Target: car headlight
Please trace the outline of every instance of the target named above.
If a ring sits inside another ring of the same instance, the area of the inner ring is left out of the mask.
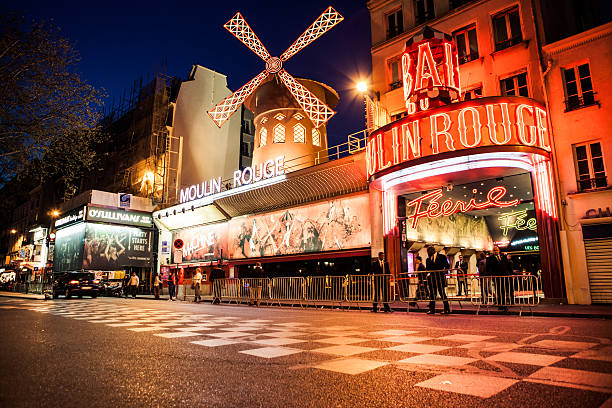
[[[74,285],[79,284],[79,281],[77,280],[73,280],[69,281],[69,284],[73,284]]]
[[[100,280],[93,280],[94,285],[95,284],[99,284],[100,282]]]

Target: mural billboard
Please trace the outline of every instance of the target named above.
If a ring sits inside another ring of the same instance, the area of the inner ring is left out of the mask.
[[[229,223],[229,253],[231,259],[282,255],[361,248],[369,246],[371,237],[369,216],[362,216],[369,213],[369,198],[367,194],[346,197],[279,211],[233,219]]]
[[[195,261],[207,261],[221,259],[222,257],[227,258],[227,232],[228,224],[225,223],[194,227],[178,231],[174,235],[174,240],[181,239],[184,243],[182,250],[182,262]]]
[[[65,272],[78,271],[82,269],[83,251],[83,244],[85,237],[85,223],[79,223],[65,228],[57,229],[54,252],[54,261],[53,270],[55,273],[60,272]]]
[[[83,269],[119,269],[126,266],[139,266],[146,267],[151,266],[151,257],[153,245],[153,230],[124,226],[101,224],[87,223],[85,241],[83,251]]]

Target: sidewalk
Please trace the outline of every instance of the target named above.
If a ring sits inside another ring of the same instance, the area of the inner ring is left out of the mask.
[[[503,315],[518,315],[548,317],[567,317],[612,319],[612,305],[579,305],[557,304],[541,304],[531,307],[510,306],[508,312],[499,311],[496,307],[480,308],[468,302],[451,301],[452,313],[474,315],[478,314]],[[333,308],[349,310],[362,310],[369,311],[372,305],[365,303],[358,306],[354,304],[345,304],[341,305],[337,303],[325,302],[309,303],[304,301],[302,305],[306,308]],[[393,302],[390,307],[396,312],[421,313],[427,312],[428,301],[418,301],[416,306],[401,302]],[[44,300],[44,295],[31,293],[27,294],[12,292],[0,291],[0,297],[7,297]],[[154,295],[139,294],[136,299],[154,300]],[[212,302],[212,296],[202,296],[202,302]],[[168,295],[161,295],[159,301],[168,301]],[[438,313],[441,310],[442,304],[439,300],[436,304]],[[272,307],[272,305],[263,300],[261,305]],[[191,302],[192,296],[188,296],[186,302]],[[281,306],[293,306],[290,304],[285,304],[281,302]],[[230,303],[224,302],[228,306]]]

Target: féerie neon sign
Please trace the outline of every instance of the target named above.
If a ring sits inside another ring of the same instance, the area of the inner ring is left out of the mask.
[[[440,203],[440,200],[443,196],[443,190],[439,189],[432,191],[417,198],[407,203],[406,208],[414,207],[414,212],[406,219],[412,221],[412,229],[416,228],[421,218],[437,218],[443,216],[448,216],[453,214],[494,207],[502,208],[516,206],[519,202],[518,198],[511,201],[502,201],[508,190],[502,186],[498,186],[492,188],[487,195],[487,200],[479,203],[476,202],[475,198],[471,198],[468,202],[458,200],[455,202],[450,198]],[[423,205],[427,200],[428,202],[426,209],[422,209]],[[476,194],[478,190],[475,189],[471,191]]]

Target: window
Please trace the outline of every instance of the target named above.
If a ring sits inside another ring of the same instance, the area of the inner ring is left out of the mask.
[[[280,124],[277,124],[273,129],[273,143],[284,143],[285,141],[285,129],[284,125]]]
[[[262,128],[260,131],[260,142],[259,146],[261,147],[266,145],[267,139],[267,130],[266,128]]]
[[[263,118],[262,116],[261,122],[259,123],[264,124],[267,122],[268,118],[264,116]]]
[[[321,146],[321,136],[319,130],[315,128],[313,128],[312,131],[312,141],[313,145],[317,146]]]
[[[590,68],[588,62],[577,66],[562,69],[566,96],[565,105],[566,103],[566,111],[568,111],[591,105],[596,104],[591,79]]]
[[[403,20],[402,9],[394,11],[386,16],[387,20],[387,39],[394,37],[404,32],[403,25]]]
[[[389,63],[390,90],[396,89],[402,86],[402,81],[400,77],[401,67],[401,59],[395,59]]]
[[[305,118],[304,117],[301,113],[297,112],[299,113],[294,114],[293,117],[295,120],[300,121]]]
[[[478,87],[472,88],[466,91],[464,91],[464,101],[472,100],[475,99],[480,98],[483,96],[482,91],[482,85]]]
[[[454,37],[457,45],[459,64],[463,64],[479,58],[476,31],[476,27],[475,24],[455,32]]]
[[[279,113],[275,115],[274,118],[278,120],[279,121],[283,120],[285,117],[286,116],[281,113]]]
[[[500,83],[501,92],[502,96],[523,96],[528,97],[529,95],[527,83],[527,73],[523,72],[514,76],[501,80]]]
[[[416,14],[415,12],[416,25],[421,24],[431,19],[435,18],[434,7],[434,0],[415,0],[415,8]]]
[[[394,115],[391,115],[390,118],[392,122],[400,119],[407,116],[408,114],[408,113],[404,111]]]
[[[294,139],[292,140],[296,143],[305,143],[306,141],[306,137],[305,132],[306,134],[306,129],[303,125],[299,124],[296,124],[293,128],[293,133]]]
[[[494,16],[493,19],[493,27],[495,42],[495,51],[502,50],[522,42],[522,36],[519,13],[518,7],[513,7],[513,8]]]
[[[592,142],[574,146],[576,166],[578,190],[582,191],[605,187],[607,186],[607,179],[605,173],[603,156],[600,142]]]
[[[468,3],[473,0],[450,0],[450,8],[451,10],[455,8],[457,8]]]
[[[251,156],[250,147],[250,143],[248,142],[242,141],[241,144],[241,155],[250,157]]]

